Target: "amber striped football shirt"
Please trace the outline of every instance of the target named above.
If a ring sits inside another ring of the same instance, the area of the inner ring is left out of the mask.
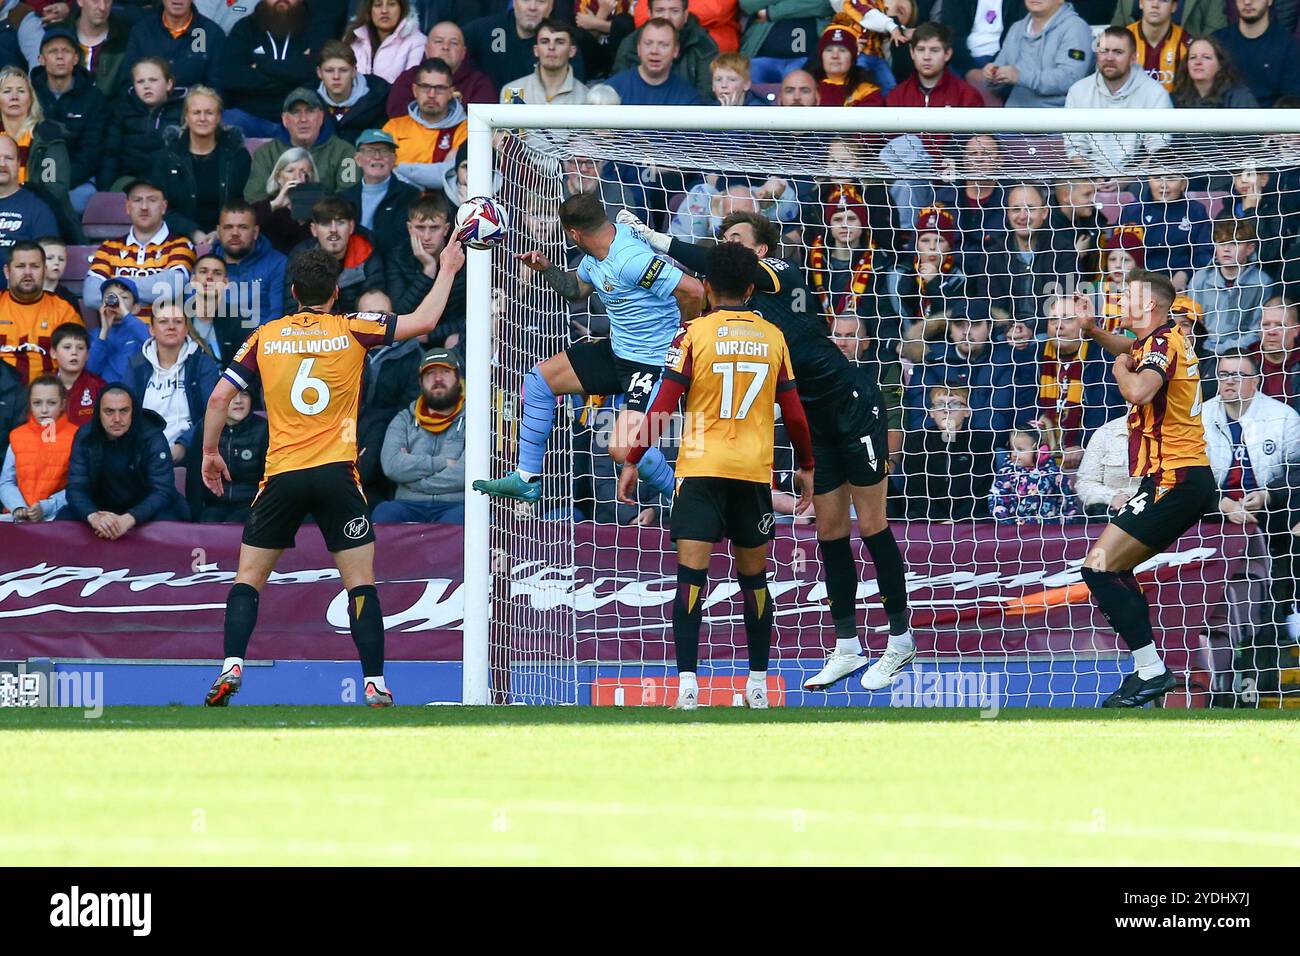
[[[106,240],[100,246],[91,260],[89,271],[105,278],[125,277],[132,279],[139,288],[141,300],[135,314],[148,321],[151,317],[150,279],[172,268],[183,269],[187,279],[192,272],[196,259],[196,251],[189,238],[183,235],[172,236],[166,224],[146,243],[140,243],[133,229],[123,238]]]
[[[1160,374],[1165,381],[1149,404],[1132,406],[1128,417],[1130,466],[1133,477],[1154,476],[1158,485],[1165,486],[1178,482],[1183,468],[1209,465],[1201,417],[1201,389],[1197,357],[1191,345],[1172,321],[1158,328],[1136,344],[1131,353],[1136,371],[1153,370]]]

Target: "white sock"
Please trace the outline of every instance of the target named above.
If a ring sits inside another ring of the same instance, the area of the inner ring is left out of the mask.
[[[519,476],[526,481],[531,481],[539,477],[537,473],[535,473],[521,469],[516,469]]]
[[[679,684],[688,684],[695,685],[697,682],[697,677],[696,672],[683,671],[679,673]]]
[[[750,670],[748,678],[748,683],[755,684],[760,684],[766,687],[767,675],[767,671],[758,671]]]
[[[1139,677],[1144,680],[1149,680],[1165,673],[1166,668],[1154,644],[1150,644],[1133,652],[1133,658]]]
[[[369,684],[373,683],[378,691],[387,693],[387,690],[384,677],[382,676],[372,677],[368,676],[363,679],[365,684]]]
[[[915,642],[909,630],[899,635],[889,635],[887,642],[888,649],[907,652],[915,649]]]
[[[860,655],[862,651],[859,639],[855,637],[847,639],[837,639],[836,644],[836,653],[844,655]]]
[[[242,671],[243,662],[244,664],[243,658],[237,657],[226,657],[223,666],[223,673],[228,672],[232,667],[239,666]]]

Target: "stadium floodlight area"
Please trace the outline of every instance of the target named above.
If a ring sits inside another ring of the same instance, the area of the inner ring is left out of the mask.
[[[1081,582],[1078,567],[1105,523],[1115,460],[1080,479],[1080,455],[1101,426],[1127,414],[1098,345],[1078,346],[1080,314],[1115,328],[1126,271],[1137,265],[1174,274],[1212,398],[1216,353],[1257,344],[1263,303],[1300,279],[1300,122],[1288,111],[1200,111],[575,107],[474,105],[469,113],[469,195],[494,195],[510,214],[510,233],[499,248],[468,253],[466,485],[514,468],[522,379],[537,362],[605,328],[599,303],[571,306],[514,256],[535,249],[570,270],[580,258],[559,227],[557,206],[574,191],[599,191],[612,218],[624,207],[661,232],[708,243],[727,212],[756,209],[776,221],[784,240],[776,254],[806,265],[815,302],[844,346],[878,375],[881,357],[899,363],[905,449],[891,478],[895,531],[907,562],[918,661],[893,690],[868,695],[853,678],[821,695],[800,690],[834,643],[814,529],[788,515],[793,458],[778,429],[775,544],[769,568],[776,610],[772,670],[778,703],[984,705],[1096,706],[1131,662]],[[672,695],[674,556],[666,527],[668,505],[644,489],[638,506],[618,505],[606,442],[617,395],[563,401],[547,455],[540,503],[517,506],[466,493],[464,700],[468,703],[661,705]],[[1169,704],[1283,705],[1286,691],[1288,590],[1269,581],[1293,575],[1289,561],[1273,561],[1260,528],[1210,520],[1139,569],[1165,659],[1185,680]],[[712,565],[701,640],[701,682],[707,702],[729,704],[745,673],[742,610],[730,560],[720,547]],[[859,623],[874,658],[888,633],[870,562],[860,541]],[[1216,217],[1235,215],[1248,225],[1230,235],[1240,264],[1216,274]],[[1012,428],[1028,435],[1032,449],[1013,460]],[[999,470],[1027,460],[1019,476]]]

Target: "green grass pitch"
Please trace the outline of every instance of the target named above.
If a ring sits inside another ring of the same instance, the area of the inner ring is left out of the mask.
[[[758,714],[730,709],[697,713],[585,708],[336,708],[236,706],[220,712],[193,708],[112,708],[96,720],[59,710],[1,712],[0,858],[8,864],[586,864],[609,865],[772,864],[1283,864],[1300,862],[1295,782],[1300,779],[1300,726],[1293,712],[1009,711],[986,721],[972,711],[789,709]]]

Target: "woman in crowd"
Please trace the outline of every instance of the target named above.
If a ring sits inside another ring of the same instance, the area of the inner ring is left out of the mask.
[[[424,59],[425,35],[419,31],[418,20],[411,15],[409,0],[360,0],[356,12],[344,36],[344,41],[350,45],[356,55],[358,72],[362,74],[375,74],[391,84],[406,70],[417,65]]]
[[[1258,103],[1249,88],[1241,83],[1221,42],[1212,35],[1194,40],[1190,45],[1186,58],[1178,67],[1172,98],[1176,108],[1258,108]]]
[[[856,32],[841,26],[831,25],[822,34],[816,55],[810,62],[809,71],[817,82],[821,106],[885,106],[884,98],[879,86],[871,81],[868,71],[857,65],[858,39]]]
[[[808,249],[807,268],[812,289],[820,297],[824,313],[834,315],[850,306],[866,308],[866,314],[876,315],[879,311],[872,303],[877,294],[876,251],[868,226],[869,214],[860,194],[849,185],[832,190],[823,207],[824,232],[814,238]]]
[[[7,66],[0,70],[0,119],[3,123],[3,131],[16,142],[19,155],[19,184],[26,185],[49,205],[57,220],[60,233],[66,241],[81,241],[80,220],[71,207],[70,194],[72,169],[66,139],[66,131],[60,123],[45,118],[27,73],[19,67]]]
[[[157,157],[153,179],[163,190],[168,202],[167,222],[172,229],[191,236],[196,246],[209,246],[217,240],[216,227],[222,205],[233,198],[242,198],[251,163],[242,131],[222,124],[223,101],[215,90],[204,86],[193,86],[184,98],[182,127],[167,129],[164,135],[166,150]]]
[[[117,109],[106,131],[104,153],[98,182],[103,190],[119,190],[131,179],[148,177],[152,173],[156,157],[165,150],[164,133],[167,127],[181,124],[183,113],[183,94],[174,90],[174,80],[169,63],[161,57],[145,57],[131,68],[132,86],[126,95],[118,98]]]
[[[306,148],[293,147],[281,154],[269,175],[266,188],[272,197],[253,204],[257,222],[261,232],[277,251],[287,254],[296,246],[311,236],[309,223],[294,218],[292,212],[292,198],[295,187],[307,183],[319,183],[319,177],[314,159]]]

